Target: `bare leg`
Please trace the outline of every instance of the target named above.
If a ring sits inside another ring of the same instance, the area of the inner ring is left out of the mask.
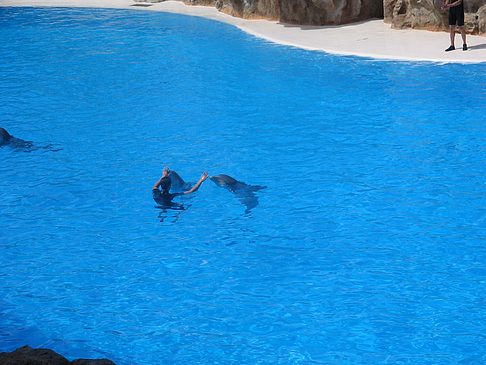
[[[450,26],[450,38],[451,44],[445,51],[447,52],[455,50],[454,42],[455,34],[455,26]]]
[[[462,26],[460,27],[459,27],[461,34],[463,42],[463,45],[466,45],[467,41],[466,43],[466,35],[465,28],[466,27]]]
[[[454,46],[455,36],[455,26],[450,26],[450,38],[451,46]]]

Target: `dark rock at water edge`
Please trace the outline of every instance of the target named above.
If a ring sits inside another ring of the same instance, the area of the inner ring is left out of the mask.
[[[6,352],[0,353],[0,364],[3,365],[69,365],[70,362],[64,357],[49,349],[33,349],[28,346],[24,346],[10,353]]]
[[[12,352],[4,352],[0,353],[0,365],[117,365],[113,362],[106,359],[79,359],[72,361],[67,360],[66,358],[50,349],[34,349],[28,346],[24,346]]]

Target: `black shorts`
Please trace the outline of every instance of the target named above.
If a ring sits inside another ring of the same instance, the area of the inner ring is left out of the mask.
[[[459,26],[464,26],[464,9],[462,5],[461,7],[462,3],[461,5],[454,7],[450,8],[449,11],[449,25],[452,26],[456,25]]]

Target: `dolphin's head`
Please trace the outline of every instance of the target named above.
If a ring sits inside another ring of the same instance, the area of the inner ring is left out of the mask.
[[[221,187],[227,187],[235,185],[238,181],[227,175],[221,174],[219,175],[211,176],[210,179],[216,184]]]

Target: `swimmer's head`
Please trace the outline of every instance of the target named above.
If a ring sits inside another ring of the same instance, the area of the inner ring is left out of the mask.
[[[170,178],[166,175],[160,181],[160,186],[163,193],[168,193],[171,187],[171,182]]]

